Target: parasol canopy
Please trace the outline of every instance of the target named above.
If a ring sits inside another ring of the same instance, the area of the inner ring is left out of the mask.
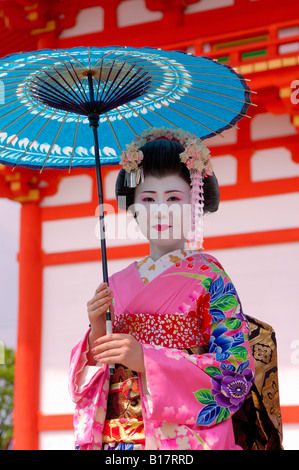
[[[44,50],[16,53],[0,59],[0,74],[2,97],[0,108],[0,162],[6,165],[27,167],[36,169],[55,168],[60,169],[95,166],[95,147],[89,127],[90,122],[88,116],[92,113],[99,114],[99,151],[102,165],[118,164],[121,150],[146,128],[162,126],[185,129],[202,139],[208,138],[234,126],[246,113],[250,104],[250,91],[245,79],[229,66],[223,65],[206,57],[198,57],[180,52],[148,48],[135,49],[130,47],[79,47],[66,50]]]
[[[229,66],[221,64],[206,57],[199,57],[180,52],[149,48],[113,47],[81,47],[65,50],[42,50],[12,54],[0,59],[1,100],[0,109],[0,163],[14,167],[20,166],[39,170],[50,169],[69,169],[81,167],[95,167],[97,177],[103,277],[104,282],[108,282],[101,171],[100,166],[119,164],[121,151],[146,128],[157,127],[183,128],[203,140],[235,126],[238,121],[245,116],[251,103],[250,91],[245,79]],[[107,311],[107,333],[112,332],[111,314]]]

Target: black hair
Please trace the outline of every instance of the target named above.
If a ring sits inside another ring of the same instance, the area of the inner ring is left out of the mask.
[[[171,175],[178,175],[191,186],[190,174],[188,169],[185,164],[181,162],[179,156],[184,150],[182,146],[176,141],[170,141],[166,139],[160,139],[148,142],[140,149],[143,153],[143,159],[142,164],[144,176],[151,175],[159,178]],[[220,198],[218,181],[213,172],[213,175],[204,178],[204,213],[218,211],[219,202]],[[115,192],[119,207],[126,210],[134,204],[135,188],[130,188],[125,185],[125,177],[126,173],[124,169],[121,169],[118,175],[115,188]],[[125,207],[122,207],[121,202],[122,198],[119,199],[120,196],[125,196]]]

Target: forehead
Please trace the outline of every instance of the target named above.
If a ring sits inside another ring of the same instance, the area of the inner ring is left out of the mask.
[[[159,178],[154,176],[145,176],[144,182],[139,184],[136,189],[136,195],[146,191],[164,192],[173,190],[174,191],[181,191],[186,193],[190,193],[190,188],[188,183],[181,178],[180,176],[176,175],[170,175],[163,177]]]

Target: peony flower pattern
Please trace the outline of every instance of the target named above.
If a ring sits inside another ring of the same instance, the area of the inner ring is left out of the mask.
[[[237,411],[242,403],[243,403],[250,389],[254,379],[252,369],[246,369],[241,373],[231,370],[225,370],[220,374],[214,377],[212,380],[213,387],[211,392],[215,399],[215,401],[220,407],[224,407],[231,412]]]
[[[247,323],[234,287],[231,281],[225,282],[223,276],[221,276],[211,283],[208,291],[210,296],[209,307],[209,313],[210,325],[206,328],[209,332],[209,343],[208,354],[213,360],[212,365],[208,365],[204,370],[211,378],[211,388],[198,390],[194,394],[196,399],[201,405],[205,405],[200,411],[197,417],[196,424],[201,425],[217,424],[228,418],[241,407],[254,381],[254,374],[250,366],[248,350],[245,346],[248,336],[248,330],[243,328]],[[233,312],[229,317],[227,314],[229,310]],[[221,269],[220,265],[213,270]]]

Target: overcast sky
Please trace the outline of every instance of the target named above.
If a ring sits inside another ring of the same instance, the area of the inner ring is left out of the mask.
[[[0,339],[7,348],[16,348],[17,322],[18,298],[18,268],[17,255],[19,248],[19,230],[20,204],[0,197]]]

